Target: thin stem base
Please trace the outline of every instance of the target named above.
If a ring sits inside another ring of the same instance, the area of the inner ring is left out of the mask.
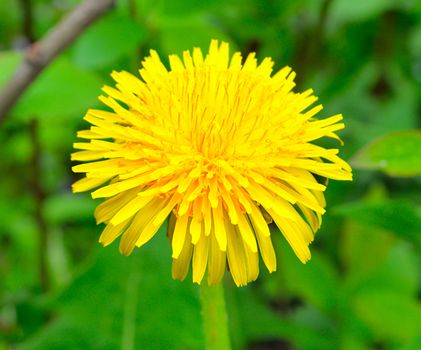
[[[225,303],[224,292],[222,283],[210,286],[204,281],[200,286],[200,297],[202,309],[202,316],[205,336],[206,344],[206,350],[231,350],[228,328],[227,315]]]

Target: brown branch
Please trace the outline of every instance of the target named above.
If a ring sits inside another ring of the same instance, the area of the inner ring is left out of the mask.
[[[114,5],[115,0],[86,0],[78,6],[68,15],[41,40],[35,43],[29,47],[25,54],[25,59],[12,77],[6,84],[4,88],[0,93],[0,123],[3,121],[9,111],[26,89],[47,65],[60,53],[67,47],[92,23],[100,17],[110,8]]]

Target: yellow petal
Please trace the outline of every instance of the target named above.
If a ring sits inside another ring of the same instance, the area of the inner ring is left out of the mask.
[[[244,242],[243,246],[245,254],[245,260],[247,268],[247,282],[250,282],[256,280],[259,274],[259,270],[258,255],[257,251],[255,252],[251,251],[249,247]]]
[[[219,245],[216,239],[213,229],[209,237],[210,242],[209,243],[209,250],[208,273],[208,284],[216,284],[220,282],[224,274],[226,265],[226,253],[220,249]]]
[[[235,226],[228,222],[226,223],[227,239],[227,259],[229,267],[230,272],[234,281],[237,286],[241,286],[246,285],[248,281],[247,264],[246,257],[243,244],[242,239],[239,234],[235,229]]]
[[[89,178],[85,177],[72,184],[72,191],[75,193],[87,191],[91,189],[95,188],[101,185],[110,179],[109,177],[101,178]]]
[[[168,200],[164,202],[161,198],[156,200],[161,202],[157,207],[151,208],[151,210],[145,213],[146,208],[142,212],[145,217],[150,217],[150,219],[142,230],[139,238],[136,243],[137,246],[140,247],[149,241],[155,234],[159,229],[165,220],[169,215],[177,203],[178,199],[178,195],[174,195]]]
[[[176,259],[179,257],[185,242],[188,224],[189,224],[189,219],[188,215],[183,215],[185,216],[179,217],[176,219],[175,226],[172,239],[172,258]]]
[[[219,247],[222,251],[226,251],[227,243],[227,236],[224,216],[222,206],[220,203],[216,209],[212,208],[212,212],[213,218],[215,237]]]
[[[95,212],[95,217],[98,224],[104,222],[108,222],[117,212],[121,208],[129,201],[136,197],[138,191],[137,189],[133,189],[121,193],[113,197],[109,198],[96,207]]]
[[[117,211],[115,215],[111,218],[110,222],[114,225],[116,225],[124,221],[129,218],[130,218],[137,213],[151,201],[154,197],[144,197],[136,196],[136,197],[126,203],[122,208]]]
[[[253,230],[252,229],[249,224],[249,223],[246,218],[242,213],[238,217],[238,230],[242,238],[247,245],[251,252],[257,253],[257,245]]]
[[[196,244],[193,249],[192,267],[193,275],[193,282],[200,284],[203,278],[206,269],[208,257],[209,239],[210,238],[201,233],[200,238]]]
[[[103,231],[99,239],[99,242],[106,246],[113,242],[113,241],[123,233],[129,224],[131,220],[127,220],[115,226],[111,224],[108,224]]]
[[[272,242],[270,235],[267,235],[266,230],[262,231],[259,226],[255,225],[252,219],[250,219],[250,224],[253,229],[258,242],[260,253],[265,264],[269,272],[272,272],[276,270],[276,257]],[[265,223],[266,227],[267,229],[267,225]]]

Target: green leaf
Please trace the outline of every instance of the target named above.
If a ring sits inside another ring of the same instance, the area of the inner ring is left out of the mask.
[[[196,12],[202,12],[207,10],[214,5],[219,2],[216,0],[189,0],[179,1],[165,0],[161,2],[162,9],[162,13],[177,17]]]
[[[81,115],[89,107],[97,105],[97,98],[102,82],[94,73],[82,70],[70,62],[65,58],[58,58],[46,68],[22,96],[11,112],[13,117],[19,118],[25,120],[36,118],[67,118],[76,116],[79,120]],[[11,75],[21,59],[14,53],[2,58],[6,61],[8,73],[5,75]]]
[[[362,21],[373,18],[390,9],[397,8],[406,9],[414,7],[416,2],[412,0],[404,0],[400,1],[392,0],[372,0],[368,1],[360,0],[353,1],[343,0],[337,0],[332,3],[331,14],[333,20],[341,22]]]
[[[93,220],[93,213],[98,202],[93,200],[87,195],[75,195],[69,193],[57,194],[47,198],[43,208],[45,217],[51,224],[62,224],[70,221],[71,223],[80,222],[84,222],[89,219]]]
[[[387,200],[384,196],[380,187],[373,187],[369,192],[368,197],[371,201],[357,202],[334,208],[333,212],[346,217],[342,239],[339,245],[342,263],[346,272],[345,287],[349,300],[363,291],[380,289],[390,292],[398,293],[406,297],[416,296],[419,287],[419,276],[421,272],[417,254],[417,247],[399,238],[390,231],[395,227],[406,238],[409,230],[413,237],[413,241],[418,238],[421,227],[420,217],[411,204],[402,200]],[[418,222],[418,226],[412,222]]]
[[[337,307],[339,294],[338,283],[339,283],[335,268],[327,258],[318,252],[313,250],[311,260],[306,264],[302,264],[295,255],[292,250],[282,237],[281,242],[277,242],[278,251],[279,271],[276,277],[281,278],[283,287],[293,294],[302,298],[307,302],[319,309],[324,311],[328,311]],[[273,234],[282,235],[277,229]]]
[[[181,54],[185,50],[190,50],[194,47],[198,47],[202,49],[203,52],[207,52],[211,39],[216,39],[230,42],[229,38],[213,23],[211,18],[197,15],[197,16],[178,18],[167,17],[160,19],[163,21],[160,23],[161,39],[162,46],[166,54]],[[230,46],[231,50],[234,50],[235,46]]]
[[[414,57],[421,57],[421,24],[416,25],[418,26],[413,27],[412,31],[409,37],[409,42],[411,53],[412,53]]]
[[[391,292],[377,288],[370,290],[366,290],[354,299],[354,307],[360,318],[366,322],[373,331],[375,335],[378,339],[394,340],[404,342],[410,340],[421,333],[421,324],[419,321],[421,318],[421,305],[416,299],[397,293]]]
[[[351,163],[354,167],[362,169],[374,169],[381,170],[390,175],[399,176],[412,176],[421,175],[421,131],[410,130],[406,131],[393,132],[372,142],[362,149],[351,159]]]
[[[32,154],[32,147],[31,140],[29,139],[27,130],[21,130],[11,135],[9,135],[4,138],[0,138],[2,145],[2,149],[1,156],[9,155],[13,154],[13,159],[9,157],[9,161],[15,165],[20,164],[27,165]]]
[[[102,82],[95,73],[83,70],[77,67],[63,57],[55,60],[48,66],[21,97],[11,112],[12,116],[25,120],[35,118],[58,118],[79,116],[88,108],[97,105],[97,100]],[[4,53],[0,53],[0,65],[2,72],[0,75],[0,87],[2,87],[14,73],[22,60],[22,55],[20,52],[10,51]]]
[[[0,65],[2,74],[0,74],[0,88],[2,88],[4,84],[8,81],[15,71],[17,67],[22,60],[22,56],[20,52],[16,51],[6,51],[4,52],[0,52]]]
[[[421,347],[421,334],[417,336],[410,341],[406,342],[403,346],[398,349],[401,350],[419,350]]]
[[[405,242],[399,242],[394,244],[385,260],[374,270],[372,272],[364,281],[362,288],[366,289],[369,288],[378,289],[382,288],[386,290],[399,292],[403,295],[414,296],[417,294],[419,282],[419,277],[421,272],[418,258],[415,249],[410,245]]]
[[[21,20],[19,12],[15,10],[17,4],[12,0],[4,0],[0,2],[0,15],[2,19],[0,22],[0,41],[2,48],[6,47],[10,44],[9,42],[15,33],[19,31],[20,27],[19,25]]]
[[[265,305],[257,296],[252,293],[252,289],[248,288],[236,289],[234,297],[238,307],[238,316],[240,324],[236,326],[240,327],[246,340],[250,342],[263,341],[270,339],[286,340],[305,349],[313,350],[318,349],[326,349],[333,345],[329,342],[334,338],[329,338],[329,332],[325,329],[321,332],[302,325],[298,325],[293,321],[274,312],[269,305]]]
[[[386,231],[354,222],[354,220],[350,220],[346,227],[340,247],[342,253],[342,257],[347,273],[345,282],[348,289],[351,294],[357,291],[369,288],[382,288],[408,295],[416,295],[419,283],[418,281],[421,271],[418,266],[417,253],[413,246],[401,240],[397,240],[393,235]]]
[[[296,323],[302,325],[307,325],[308,327],[316,329],[320,331],[324,329],[328,329],[333,330],[333,325],[331,321],[326,314],[324,314],[317,309],[309,305],[300,305],[294,309],[293,313],[290,318]]]
[[[354,219],[361,223],[363,223],[388,230],[421,246],[421,217],[412,204],[404,200],[381,200],[383,201],[363,202],[355,202],[342,205],[336,207],[331,211],[338,215]]]
[[[347,272],[347,279],[355,280],[360,280],[366,276],[371,274],[374,269],[386,259],[395,240],[392,234],[384,230],[358,222],[358,218],[352,219],[351,217],[345,221],[341,236],[341,240],[339,246],[341,260],[345,267]],[[382,241],[382,245],[377,243]],[[362,255],[365,259],[360,259]]]
[[[91,265],[77,277],[69,287],[61,294],[53,305],[55,316],[54,320],[17,349],[19,350],[36,349],[119,349],[134,343],[134,349],[160,350],[165,349],[203,349],[203,339],[198,292],[196,287],[189,281],[182,283],[171,279],[171,252],[163,228],[150,243],[142,249],[137,249],[129,258],[119,254],[116,243],[107,248],[101,248]]]
[[[4,294],[17,295],[18,292],[38,285],[37,265],[33,261],[37,261],[38,247],[38,228],[32,214],[32,203],[28,203],[31,198],[19,198],[19,201],[12,197],[5,195],[2,190],[2,201],[0,205],[0,240],[2,244],[0,251],[2,262],[0,265],[0,272],[3,276],[0,282],[0,290],[7,292]]]
[[[100,68],[112,65],[121,58],[128,57],[135,54],[137,49],[146,35],[145,28],[129,18],[115,13],[111,13],[96,23],[85,32],[75,44],[73,53],[75,62],[80,66],[86,68]]]
[[[354,334],[352,329],[347,329],[347,331],[343,334],[341,334],[340,340],[340,344],[339,348],[343,350],[373,350],[373,347],[368,344],[365,340]]]

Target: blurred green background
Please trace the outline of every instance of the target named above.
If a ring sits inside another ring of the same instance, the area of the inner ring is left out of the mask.
[[[81,35],[76,42],[52,63],[22,97],[0,128],[0,349],[204,349],[197,288],[188,277],[183,283],[170,280],[170,249],[163,229],[150,244],[127,257],[120,256],[116,245],[103,249],[97,242],[102,227],[95,226],[93,211],[97,203],[87,194],[71,195],[70,184],[77,178],[71,172],[70,154],[76,131],[87,127],[81,118],[88,107],[101,107],[97,99],[102,85],[111,84],[110,71],[124,69],[135,73],[150,48],[157,49],[162,57],[198,46],[206,51],[211,38],[228,40],[233,50],[256,51],[259,59],[270,56],[276,61],[276,69],[289,64],[297,73],[297,91],[312,87],[326,108],[319,116],[344,113],[346,128],[340,134],[346,142],[340,153],[355,166],[353,183],[331,182],[326,194],[328,206],[322,227],[312,247],[313,258],[302,266],[275,228],[273,234],[278,256],[278,272],[269,275],[262,266],[259,280],[245,288],[236,288],[227,273],[226,288],[233,349],[388,349],[421,350],[421,132],[421,30],[421,2],[416,0],[240,0],[215,1],[126,0],[118,2],[115,8]],[[22,59],[22,49],[41,37],[79,2],[74,0],[0,0],[0,87],[4,85]]]

